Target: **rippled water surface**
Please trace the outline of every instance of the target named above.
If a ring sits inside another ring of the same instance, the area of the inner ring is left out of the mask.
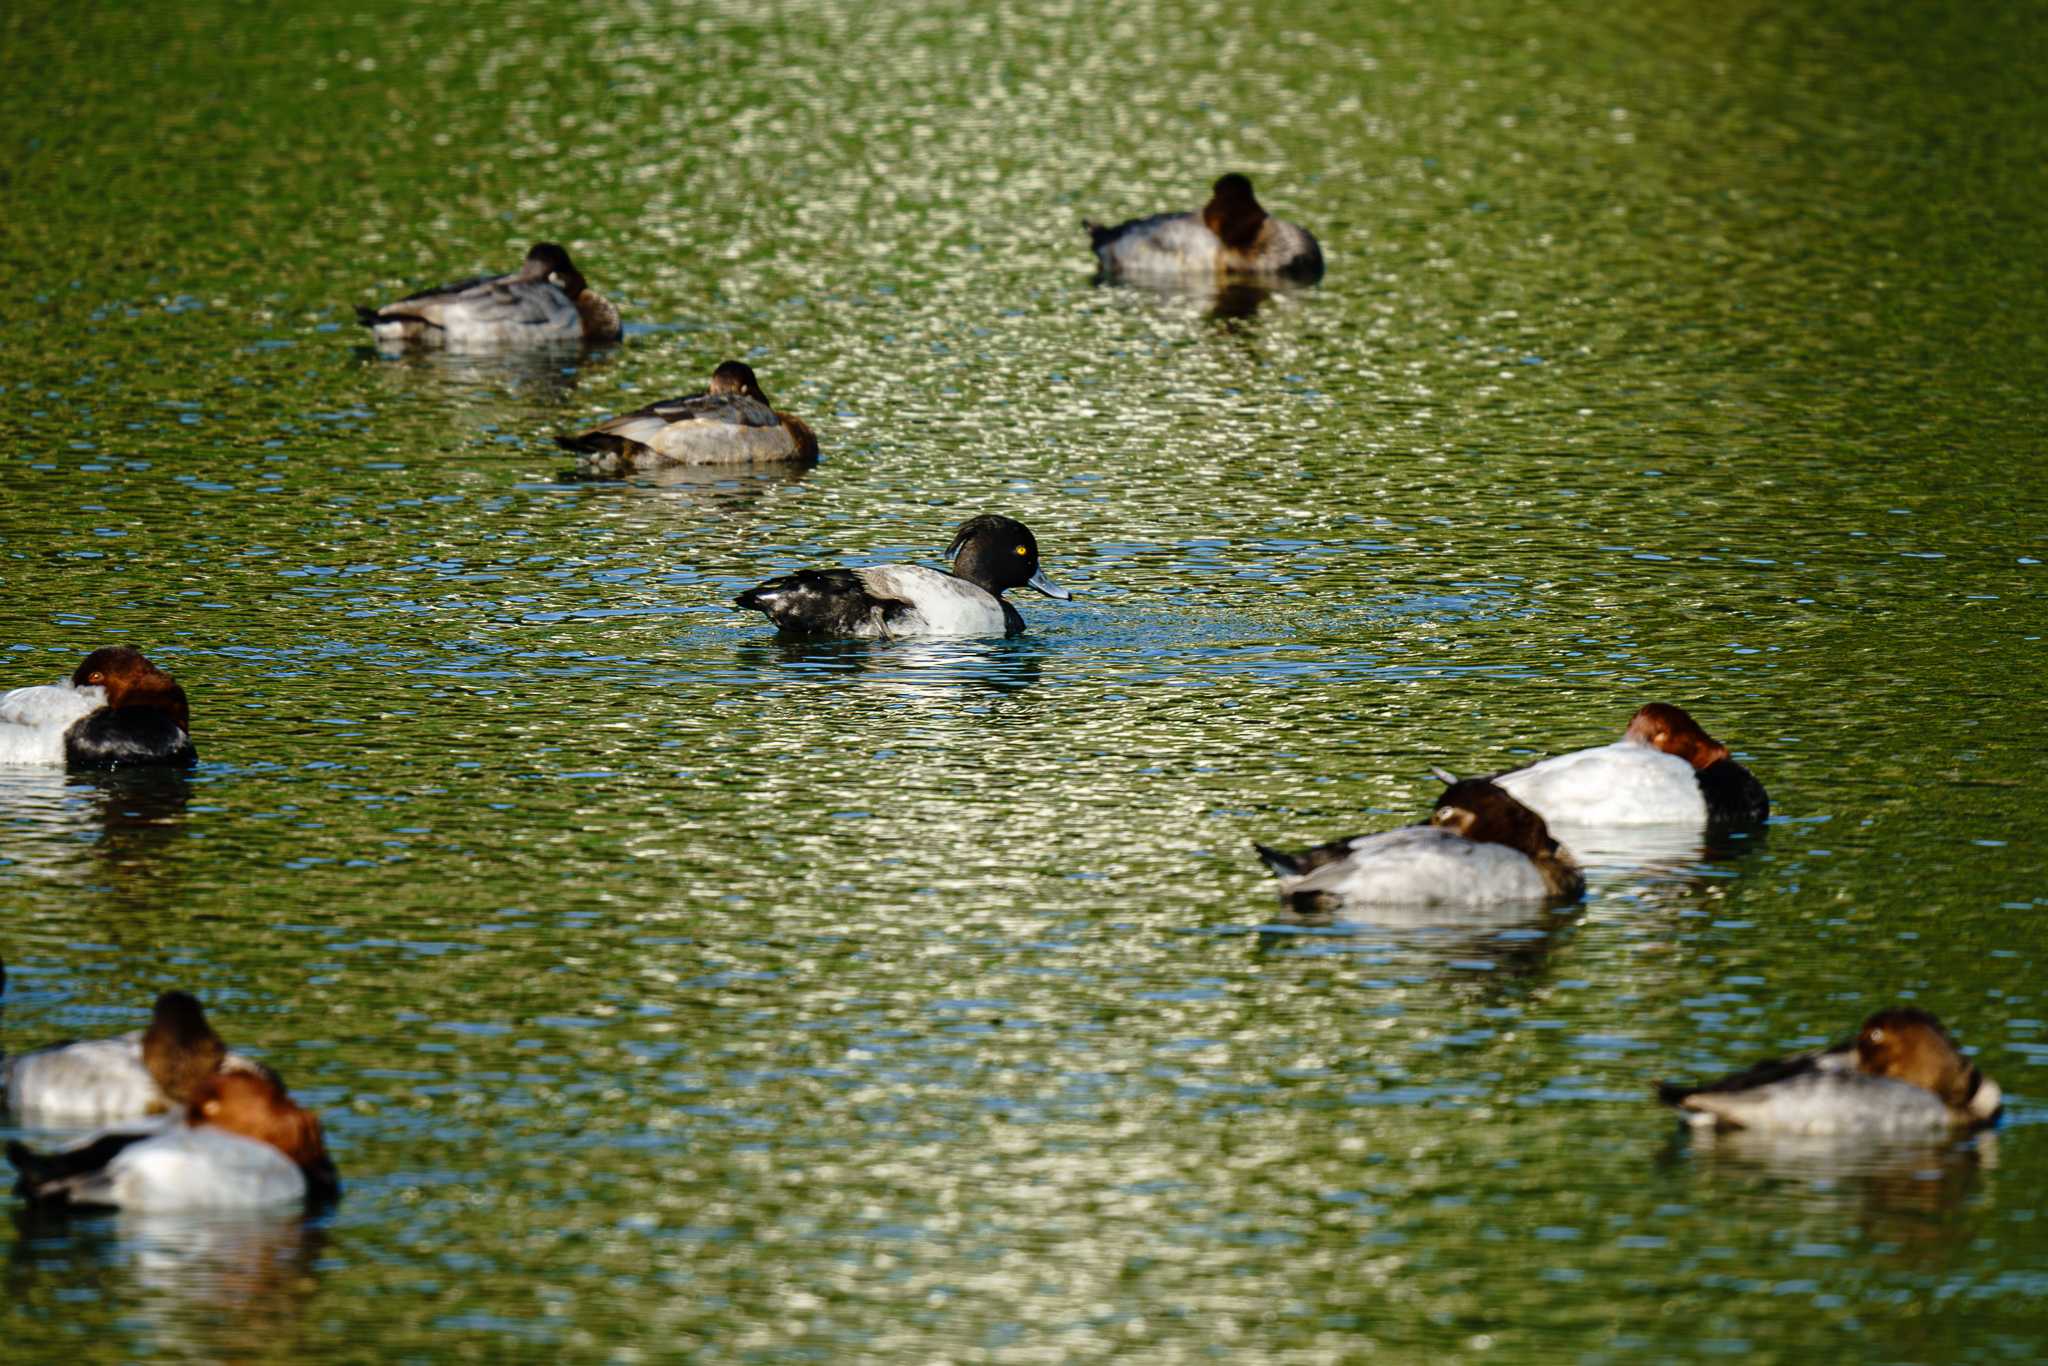
[[[2048,59],[2038,15],[1787,5],[963,5],[256,6],[188,5],[0,12],[0,269],[0,684],[48,681],[98,644],[137,642],[188,687],[203,764],[186,779],[0,773],[0,938],[8,1047],[136,1026],[156,991],[182,984],[322,1112],[348,1190],[310,1221],[2,1221],[9,1348],[36,1357],[695,1357],[708,1360],[1416,1359],[2036,1360],[2048,1352],[2044,593]],[[1760,838],[1595,861],[1583,906],[1439,929],[1282,927],[1251,840],[1298,844],[1414,820],[1435,796],[1430,765],[1477,772],[1609,738],[1649,698],[1691,706],[1770,786],[1777,816]],[[1648,1088],[1832,1037],[1891,1000],[1936,1009],[2010,1097],[1998,1131],[1951,1147],[1840,1150],[1680,1140]],[[789,646],[727,599],[788,566],[935,559],[957,521],[987,508],[1023,517],[1073,603],[1020,595],[1031,632],[1011,641]],[[540,238],[564,241],[629,321],[622,345],[521,359],[376,356],[351,306],[515,261]],[[1205,298],[1094,285],[1079,221],[1195,205],[1225,168],[1320,235],[1332,265],[1319,289]],[[659,483],[576,483],[551,435],[695,387],[730,355],[821,434],[818,469]]]

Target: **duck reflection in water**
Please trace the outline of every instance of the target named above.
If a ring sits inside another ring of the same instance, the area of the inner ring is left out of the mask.
[[[1366,915],[1336,911],[1285,911],[1259,927],[1255,943],[1259,956],[1340,959],[1349,966],[1450,974],[1483,988],[1519,987],[1551,965],[1555,951],[1580,919],[1581,907],[1536,908],[1524,907],[1467,908],[1448,918],[1439,913],[1424,916],[1400,909],[1376,908]]]
[[[1959,1217],[1979,1196],[1999,1164],[1998,1134],[1989,1130],[1958,1141],[1898,1140],[1873,1142],[1861,1136],[1792,1134],[1754,1130],[1700,1131],[1673,1134],[1657,1155],[1657,1166],[1669,1175],[1693,1174],[1702,1184],[1697,1201],[1739,1224],[1752,1214],[1758,1226],[1779,1226],[1804,1212],[1829,1221],[1824,1235],[1817,1230],[1813,1242],[1842,1242],[1841,1216],[1847,1214],[1861,1232],[1856,1245],[1879,1249],[1883,1260],[1912,1267],[1946,1267],[1958,1249],[1982,1235],[1978,1221]]]
[[[226,1215],[155,1214],[121,1211],[102,1218],[78,1218],[21,1202],[12,1213],[18,1232],[11,1249],[9,1272],[15,1298],[32,1301],[51,1290],[71,1291],[86,1285],[150,1323],[149,1336],[160,1352],[198,1359],[235,1360],[259,1345],[268,1354],[302,1337],[307,1312],[320,1289],[318,1267],[329,1238],[324,1220],[273,1210]]]
[[[185,813],[194,793],[192,778],[181,769],[139,769],[87,772],[0,769],[0,809],[6,812],[8,835],[6,856],[15,870],[45,877],[79,876],[87,859],[99,865],[93,874],[156,905],[176,891],[176,879],[162,855],[186,836]]]
[[[1218,321],[1235,322],[1253,320],[1275,296],[1289,296],[1306,291],[1310,286],[1283,281],[1219,280],[1189,280],[1166,278],[1124,278],[1098,271],[1092,282],[1098,287],[1127,289]]]
[[[585,376],[598,373],[612,363],[618,351],[617,344],[588,344],[570,340],[528,349],[472,352],[413,348],[395,352],[368,347],[354,347],[356,358],[396,384],[415,391],[423,384],[448,395],[469,399],[472,405],[463,412],[468,425],[494,420],[488,405],[498,401],[529,406],[534,400],[561,402],[571,398]],[[531,420],[531,414],[507,405],[500,422],[507,430]]]
[[[595,505],[631,521],[668,524],[683,503],[692,510],[723,514],[752,510],[808,477],[816,466],[786,463],[742,466],[697,466],[679,465],[624,476],[591,474],[575,468],[561,470],[555,475],[558,484],[581,486],[590,496],[618,500]]]
[[[769,638],[751,637],[733,650],[739,668],[781,681],[841,682],[850,679],[916,700],[935,700],[967,690],[1014,695],[1038,684],[1047,647],[1043,637],[912,637],[895,640],[808,638],[777,635]]]

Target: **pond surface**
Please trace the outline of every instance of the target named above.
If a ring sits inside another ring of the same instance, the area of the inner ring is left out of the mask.
[[[156,991],[182,985],[323,1114],[347,1194],[316,1221],[0,1220],[17,1359],[574,1357],[736,1360],[1419,1359],[2037,1360],[2048,1353],[2048,906],[2044,635],[2048,57],[2038,16],[1847,3],[1497,6],[897,5],[246,6],[7,11],[0,181],[0,653],[6,686],[54,679],[96,645],[137,642],[189,689],[202,765],[186,779],[0,773],[0,933],[7,1046],[136,1027]],[[1777,816],[1758,839],[1598,862],[1583,906],[1451,930],[1284,931],[1253,839],[1294,846],[1416,819],[1435,797],[1432,764],[1474,773],[1609,739],[1650,698],[1686,704],[1769,785]],[[1649,1088],[1833,1037],[1895,1000],[1938,1011],[2010,1098],[1997,1132],[1947,1147],[1837,1151],[1682,1140]],[[799,564],[936,559],[960,519],[986,509],[1023,517],[1073,603],[1019,595],[1031,632],[1011,641],[790,646],[728,599]],[[629,321],[619,347],[515,359],[376,356],[351,307],[515,261],[538,239],[562,240]],[[574,482],[553,433],[685,391],[730,356],[821,434],[818,469],[654,484]],[[1326,283],[1263,299],[1096,287],[1079,222],[1195,205],[1226,168],[1323,239]]]

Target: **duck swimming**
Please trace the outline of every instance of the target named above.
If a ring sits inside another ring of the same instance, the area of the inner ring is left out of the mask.
[[[478,277],[418,292],[378,308],[358,306],[358,317],[381,347],[398,347],[409,343],[465,349],[617,340],[622,333],[617,308],[593,290],[561,245],[543,242],[532,246],[519,271],[503,275]]]
[[[17,1140],[7,1143],[6,1156],[20,1174],[16,1190],[33,1203],[53,1205],[110,1206],[145,1212],[192,1212],[238,1210],[322,1202],[338,1195],[339,1181],[316,1116],[296,1104],[274,1077],[224,1072],[202,1079],[177,1123],[151,1131],[108,1131],[56,1152],[36,1153]]]
[[[53,685],[18,688],[0,695],[0,764],[61,764],[78,769],[108,769],[141,766],[190,766],[198,760],[189,736],[189,705],[181,686],[133,647],[111,647],[92,651],[67,680]]]
[[[1312,284],[1325,273],[1319,243],[1306,230],[1268,215],[1254,195],[1249,178],[1232,172],[1216,180],[1211,197],[1199,212],[1157,214],[1108,227],[1084,222],[1105,277],[1213,279],[1219,277],[1271,277]]]
[[[1278,877],[1281,900],[1299,914],[1315,914],[1360,904],[1475,906],[1517,901],[1557,903],[1574,899],[1584,892],[1583,876],[1568,851],[1551,838],[1542,818],[1487,779],[1459,780],[1440,774],[1448,782],[1427,823],[1333,842],[1294,855],[1255,844],[1262,859]]]
[[[819,457],[815,433],[799,418],[774,411],[749,365],[729,359],[713,370],[706,393],[661,402],[612,418],[581,434],[554,438],[557,445],[580,454],[579,469],[586,474],[609,476],[686,465],[712,465],[788,461],[813,462]]]
[[[1876,1136],[1928,1135],[1978,1127],[1996,1120],[2002,1105],[2001,1089],[1963,1056],[1939,1020],[1928,1011],[1898,1005],[1869,1015],[1854,1038],[1827,1048],[1761,1062],[1746,1070],[1697,1087],[1660,1082],[1657,1096],[1692,1126],[1713,1129],[1745,1129],[1811,1135],[1866,1134]]]
[[[1652,702],[1638,709],[1618,742],[1557,756],[1495,776],[1492,780],[1553,824],[1592,826],[1677,825],[1731,829],[1760,825],[1769,815],[1769,799],[1761,783],[1681,707]]]
[[[187,1104],[202,1079],[224,1071],[273,1076],[261,1063],[228,1050],[206,1019],[199,1001],[183,991],[168,991],[156,998],[149,1028],[109,1038],[54,1045],[0,1060],[0,1076],[8,1109],[19,1118],[52,1127],[117,1123],[167,1112]]]
[[[1037,543],[1029,528],[1006,516],[985,513],[961,524],[946,553],[953,559],[950,573],[918,565],[887,565],[856,569],[803,570],[770,580],[737,596],[735,604],[763,612],[785,633],[856,638],[894,638],[912,636],[968,636],[1018,634],[1026,629],[1020,613],[1002,595],[1009,588],[1029,587],[1058,600],[1069,600],[1072,594],[1050,582],[1040,567]]]

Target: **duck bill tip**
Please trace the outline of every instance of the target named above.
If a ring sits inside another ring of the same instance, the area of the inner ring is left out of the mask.
[[[1027,586],[1055,600],[1070,601],[1073,595],[1070,591],[1055,584],[1041,571],[1033,574],[1027,582]]]

